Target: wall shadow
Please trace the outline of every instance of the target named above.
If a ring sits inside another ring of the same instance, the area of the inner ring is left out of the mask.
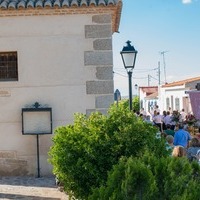
[[[0,185],[5,185],[22,186],[39,187],[40,187],[57,188],[56,184],[55,179],[54,177],[43,177],[39,178],[31,177],[0,177]]]
[[[3,199],[13,199],[28,200],[62,200],[59,198],[43,197],[35,196],[19,195],[17,194],[18,195],[11,194],[0,193],[0,198]]]

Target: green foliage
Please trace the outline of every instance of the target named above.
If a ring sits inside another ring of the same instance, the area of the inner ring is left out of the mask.
[[[136,112],[140,110],[140,108],[139,97],[137,96],[133,98],[132,102],[133,110],[137,111]],[[129,109],[129,99],[122,99],[124,100],[120,100],[118,103],[118,105],[119,107],[123,107],[123,109]]]
[[[113,105],[109,110],[108,115],[105,116],[99,113],[93,113],[88,117],[82,114],[76,114],[75,116],[73,125],[69,125],[65,127],[59,127],[55,130],[55,134],[53,138],[53,145],[51,148],[49,153],[54,173],[61,181],[64,185],[64,189],[69,194],[71,194],[80,199],[86,199],[91,192],[93,188],[97,188],[106,183],[108,173],[112,168],[113,165],[117,164],[120,158],[124,156],[127,157],[133,156],[138,157],[142,156],[146,150],[150,152],[159,152],[159,157],[165,156],[168,154],[166,150],[164,141],[155,138],[157,130],[156,128],[136,117],[133,112],[130,112],[128,108],[126,109],[122,106]]]
[[[156,191],[156,183],[152,173],[145,165],[144,163],[140,162],[140,160],[132,157],[128,158],[130,159],[124,158],[120,159],[120,160],[119,164],[115,165],[112,170],[109,174],[107,184],[106,186],[102,186],[98,191],[98,189],[94,190],[92,195],[89,198],[89,200],[96,200],[94,199],[102,200],[106,199],[113,200],[123,200],[146,199],[150,199]]]
[[[140,105],[139,96],[135,96],[137,97],[133,98],[133,110],[138,111],[140,110]]]
[[[169,157],[165,158],[163,157],[159,159],[158,157],[152,154],[146,153],[143,157],[138,158],[134,157],[125,158],[121,159],[119,163],[113,167],[112,171],[110,171],[106,185],[99,188],[94,189],[92,195],[90,195],[89,200],[102,200],[106,199],[115,200],[159,200],[199,200],[200,194],[199,186],[200,184],[200,166],[195,162],[191,164],[186,158],[175,158]]]
[[[54,146],[50,149],[51,161],[54,166],[54,172],[63,183],[66,190],[69,194],[72,191],[79,196],[83,196],[89,192],[91,186],[99,186],[101,179],[106,179],[106,174],[100,173],[104,170],[111,167],[109,162],[106,161],[105,157],[109,149],[106,145],[110,145],[105,141],[107,140],[105,132],[105,117],[95,112],[91,117],[87,119],[84,115],[80,114],[75,115],[74,125],[70,125],[66,127],[60,127],[56,129],[54,139],[53,137]],[[103,164],[102,159],[105,160]]]

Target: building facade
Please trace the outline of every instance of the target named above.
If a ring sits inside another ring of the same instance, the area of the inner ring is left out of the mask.
[[[192,77],[194,78],[189,78],[187,79],[174,82],[163,85],[157,86],[147,86],[139,87],[140,104],[140,108],[144,108],[144,110],[149,112],[152,113],[152,111],[155,107],[155,105],[158,105],[161,112],[170,110],[171,112],[174,110],[181,111],[183,108],[187,114],[192,112],[191,101],[189,95],[190,91],[196,91],[197,84],[200,83],[200,77]]]
[[[155,108],[156,104],[157,106],[159,101],[158,98],[158,86],[141,86],[143,87],[139,87],[140,106],[141,110],[143,107],[145,111],[151,113],[152,113],[154,108]]]
[[[164,110],[169,110],[170,107],[172,111],[175,110],[181,111],[183,108],[187,113],[192,112],[192,111],[190,99],[187,91],[189,91],[196,90],[196,86],[200,81],[200,77],[196,77],[187,79],[184,80],[178,81],[163,85],[159,88],[159,104],[161,109]]]
[[[51,0],[3,0],[0,4],[0,106],[1,113],[0,120],[0,175],[34,175],[37,173],[36,150],[36,142],[35,135],[22,135],[22,120],[21,116],[22,108],[31,107],[35,102],[39,102],[42,106],[52,107],[52,115],[53,129],[73,122],[73,114],[77,112],[88,114],[94,111],[99,111],[105,114],[110,104],[114,101],[113,94],[113,66],[112,43],[112,34],[118,30],[122,5],[121,0],[79,0],[66,0],[62,1],[58,0],[53,1]],[[48,161],[48,152],[51,145],[51,139],[52,135],[42,135],[40,138],[40,165],[41,175],[47,175],[51,174],[52,168]]]

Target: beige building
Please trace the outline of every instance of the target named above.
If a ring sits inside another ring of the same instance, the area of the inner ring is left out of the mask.
[[[52,108],[52,118],[53,128],[74,122],[73,121],[73,113],[78,112],[89,114],[93,111],[99,111],[105,114],[110,104],[114,101],[113,94],[113,64],[112,41],[112,34],[118,30],[120,19],[122,4],[121,0],[20,0],[3,0],[0,4],[0,108],[1,112],[0,121],[0,175],[37,175],[36,142],[36,135],[22,135],[22,120],[21,113],[23,108],[31,107],[35,102],[39,102],[43,106]],[[47,159],[52,135],[41,135],[39,138],[40,158],[40,171],[42,176],[51,174],[52,168]]]

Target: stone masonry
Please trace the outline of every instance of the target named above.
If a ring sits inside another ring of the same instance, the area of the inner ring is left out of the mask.
[[[96,80],[88,80],[86,83],[86,91],[88,95],[92,94],[93,96],[95,93],[95,109],[88,109],[87,114],[93,111],[99,111],[106,114],[108,108],[113,101],[113,92],[114,88],[113,83],[113,77],[112,73],[113,69],[112,41],[112,28],[111,24],[112,20],[111,15],[106,14],[102,15],[94,15],[92,18],[93,25],[85,25],[85,35],[86,39],[93,39],[93,50],[84,52],[84,62],[85,66],[92,66],[96,68]]]

